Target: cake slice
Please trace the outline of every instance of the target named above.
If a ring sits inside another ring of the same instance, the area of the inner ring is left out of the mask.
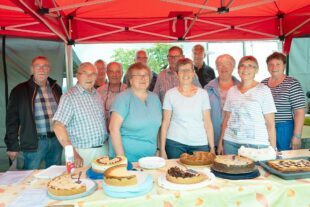
[[[108,168],[104,173],[104,180],[107,185],[118,186],[128,186],[137,184],[137,179],[136,175],[130,173],[127,169],[127,165],[123,164],[119,165],[118,165]]]
[[[74,181],[77,181],[73,179],[72,180],[71,175],[67,174],[59,176],[58,176],[49,181],[47,185],[48,192],[53,195],[58,196],[69,196],[82,193],[86,191],[86,185],[82,183],[78,183]]]

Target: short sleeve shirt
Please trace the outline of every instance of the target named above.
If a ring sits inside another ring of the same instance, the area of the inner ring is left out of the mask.
[[[204,90],[198,87],[196,94],[190,97],[184,96],[179,92],[177,86],[175,88],[168,90],[165,96],[163,107],[164,110],[168,110],[172,112],[169,128],[167,134],[167,138],[187,145],[194,146],[208,145],[207,134],[204,125],[204,121],[203,112],[210,109],[210,105],[208,93]]]
[[[228,92],[225,104],[223,110],[231,113],[224,135],[224,140],[234,142],[240,144],[248,144],[265,145],[269,145],[269,138],[265,122],[264,114],[276,113],[276,108],[274,102],[270,89],[266,86],[260,83],[257,86],[251,89],[244,93],[242,93],[238,90],[237,86],[233,86]]]
[[[157,95],[152,92],[148,91],[147,98],[145,102],[141,101],[138,97],[134,95],[131,89],[127,89],[119,94],[116,98],[111,107],[110,111],[111,113],[116,112],[123,118],[123,122],[121,126],[120,131],[122,139],[123,147],[126,156],[129,161],[134,162],[138,161],[141,157],[150,156],[154,156],[156,152],[157,144],[157,137],[162,117],[161,103]],[[112,146],[109,150],[109,155],[112,157],[116,156]]]

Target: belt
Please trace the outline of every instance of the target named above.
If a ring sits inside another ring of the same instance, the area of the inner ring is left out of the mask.
[[[90,148],[99,148],[103,146],[104,145],[101,145],[97,146],[93,146]]]
[[[49,138],[54,138],[56,136],[54,132],[48,132],[45,134],[38,134],[38,136]]]

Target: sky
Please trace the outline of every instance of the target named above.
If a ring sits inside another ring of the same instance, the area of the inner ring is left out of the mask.
[[[207,51],[207,56],[205,60],[211,67],[215,69],[215,58],[221,54],[227,53],[231,55],[236,59],[236,63],[245,55],[251,55],[255,56],[258,60],[259,64],[259,71],[255,78],[258,82],[269,76],[267,69],[266,63],[265,61],[268,55],[275,51],[281,51],[281,44],[277,41],[253,41],[239,42],[212,42],[207,44],[203,42],[198,43],[205,46]],[[90,61],[88,62],[94,62],[98,59],[102,59],[107,62],[111,62],[111,56],[113,55],[113,51],[118,48],[129,49],[146,49],[153,46],[153,43],[132,43],[122,44],[111,43],[107,44],[78,44],[73,48],[82,62]],[[181,43],[171,43],[171,45],[183,45],[184,53],[186,57],[191,58],[191,48],[198,42],[194,42],[188,43],[183,42]],[[233,74],[238,77],[236,68]],[[217,75],[217,71],[215,70],[215,71]]]

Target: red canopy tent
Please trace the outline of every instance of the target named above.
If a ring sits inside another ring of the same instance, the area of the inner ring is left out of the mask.
[[[0,7],[0,35],[15,36],[29,38],[41,38],[64,42],[68,45],[79,43],[120,42],[152,42],[230,40],[282,39],[285,43],[284,48],[288,52],[292,37],[310,35],[310,5],[309,0],[193,0],[65,0],[1,0]]]
[[[292,37],[310,34],[310,4],[308,0],[198,0],[97,0],[2,0],[0,4],[0,34],[4,35],[34,38],[42,38],[56,40],[61,40],[67,43],[130,42],[143,42],[176,41],[180,40],[189,41],[229,40],[278,39],[286,40]]]

